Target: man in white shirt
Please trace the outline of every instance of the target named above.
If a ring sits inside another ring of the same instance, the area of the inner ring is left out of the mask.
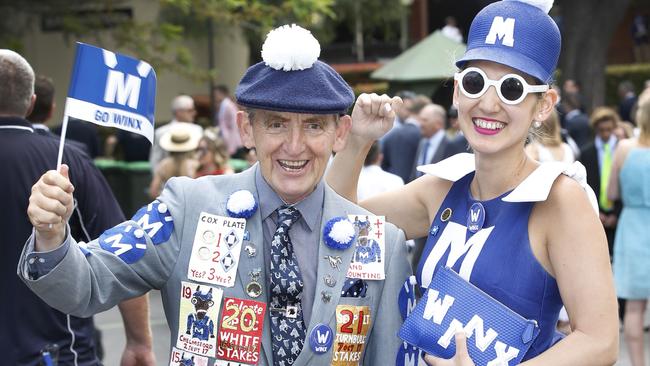
[[[457,25],[456,20],[453,16],[449,16],[444,19],[446,24],[441,30],[442,34],[456,42],[461,43],[463,42],[463,37]]]
[[[444,129],[446,117],[446,111],[442,106],[435,104],[429,104],[422,109],[418,115],[418,120],[420,124],[421,134],[422,138],[419,145],[412,171],[412,180],[423,175],[415,169],[421,165],[436,163],[445,158],[445,150],[449,142]]]
[[[366,157],[359,179],[357,190],[357,194],[358,200],[364,200],[380,193],[396,189],[404,185],[403,179],[397,175],[384,171],[380,166],[383,156],[380,151],[379,144],[376,140],[371,147]]]

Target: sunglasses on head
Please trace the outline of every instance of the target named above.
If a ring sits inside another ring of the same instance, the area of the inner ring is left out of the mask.
[[[470,67],[454,75],[454,79],[457,81],[461,91],[464,95],[470,98],[479,98],[487,91],[490,86],[494,86],[500,99],[506,104],[513,105],[517,104],[524,100],[529,93],[538,93],[548,91],[549,85],[529,85],[522,76],[515,74],[506,74],[498,80],[489,79],[483,70],[475,67]]]

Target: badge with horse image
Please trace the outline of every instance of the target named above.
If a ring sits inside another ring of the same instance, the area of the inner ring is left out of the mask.
[[[355,278],[367,280],[381,280],[385,279],[385,272],[384,268],[385,258],[385,218],[382,216],[364,215],[349,215],[348,218],[354,225],[358,231],[353,257],[346,276],[350,278]]]
[[[209,359],[189,352],[186,352],[175,347],[173,347],[170,356],[170,366],[208,366]]]
[[[214,215],[202,212],[199,217],[195,234],[191,257],[187,273],[188,279],[226,287],[233,287],[235,282],[246,224],[246,220],[242,218],[234,218]]]
[[[184,351],[193,353],[201,356],[216,357],[217,343],[216,333],[218,325],[217,321],[222,298],[223,291],[219,288],[187,282],[182,282],[179,307],[178,337],[176,341],[176,347]]]
[[[332,366],[358,366],[362,360],[366,341],[371,324],[370,306],[337,305],[336,310],[336,334],[334,342],[333,351]]]
[[[221,360],[236,361],[227,364],[235,364],[239,362],[246,364],[257,364],[260,359],[261,344],[264,320],[266,309],[266,303],[260,302],[253,300],[226,297],[224,300],[223,310],[218,337],[218,343],[217,357]],[[220,362],[225,365],[226,363]]]

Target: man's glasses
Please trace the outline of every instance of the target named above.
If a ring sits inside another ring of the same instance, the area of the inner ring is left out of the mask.
[[[529,93],[538,93],[548,91],[549,85],[531,85],[526,82],[524,78],[516,74],[506,74],[497,81],[489,79],[483,70],[475,67],[470,67],[454,75],[454,79],[457,81],[461,91],[464,95],[470,98],[479,98],[487,91],[490,86],[494,86],[500,99],[506,104],[513,105],[517,104],[524,100]]]

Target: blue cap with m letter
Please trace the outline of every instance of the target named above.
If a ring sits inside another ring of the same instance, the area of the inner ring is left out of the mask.
[[[545,83],[549,83],[552,79],[553,73],[557,65],[561,48],[561,37],[558,27],[548,13],[553,4],[553,0],[503,0],[489,5],[480,11],[473,20],[470,28],[466,53],[455,64],[461,68],[466,62],[474,60],[484,60],[496,62],[513,68],[530,75]]]

